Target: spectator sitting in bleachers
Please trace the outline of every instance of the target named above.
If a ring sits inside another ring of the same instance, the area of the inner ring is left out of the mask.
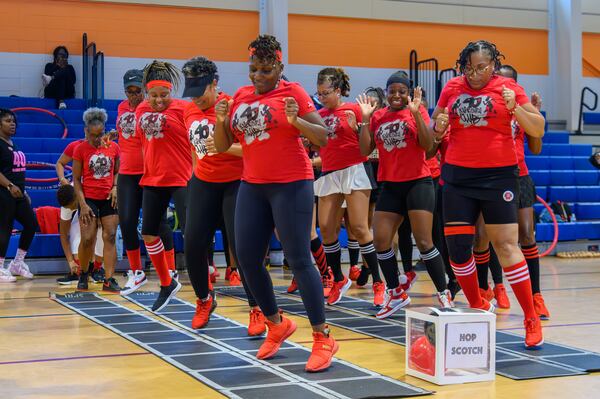
[[[70,273],[61,278],[57,279],[57,283],[61,285],[68,285],[77,283],[81,270],[78,257],[78,250],[81,238],[79,220],[78,204],[76,199],[74,187],[70,185],[62,185],[57,192],[57,200],[61,207],[60,212],[60,222],[59,229],[61,245],[70,268]],[[102,267],[103,259],[103,250],[102,229],[99,225],[94,246],[95,259],[90,268],[92,268],[91,279],[96,283],[100,283],[104,282],[105,273]]]
[[[54,62],[46,64],[42,78],[45,86],[44,91],[44,97],[56,100],[57,109],[66,109],[65,99],[70,99],[75,97],[75,86],[76,78],[75,71],[72,65],[68,64],[69,52],[65,46],[58,46],[53,50]]]
[[[599,152],[595,152],[594,154],[590,156],[589,160],[592,165],[596,168],[600,169],[600,150]]]

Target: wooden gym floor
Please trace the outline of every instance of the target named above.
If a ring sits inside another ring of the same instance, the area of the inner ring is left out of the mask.
[[[59,287],[55,282],[56,276],[42,276],[30,281],[20,280],[15,284],[0,284],[0,398],[128,398],[221,398],[220,394],[138,346],[49,299],[48,292],[66,293],[74,291],[75,286]],[[341,344],[337,357],[396,379],[436,392],[433,397],[450,399],[483,398],[592,398],[600,392],[600,373],[579,376],[517,381],[499,376],[492,382],[447,386],[436,386],[404,374],[404,347],[333,326],[331,331]],[[544,323],[546,340],[600,353],[600,260],[559,259],[550,257],[542,260],[542,290],[552,318]],[[248,306],[236,299],[220,296],[216,312],[246,325]],[[511,292],[511,310],[498,312],[498,329],[523,333],[521,311]],[[299,327],[292,340],[308,347],[312,343],[308,321],[304,318],[294,317]],[[419,272],[419,279],[410,292],[421,294],[433,294],[433,286],[425,272]],[[275,285],[287,285],[290,279],[290,272],[274,267],[271,271]],[[182,273],[183,288],[177,297],[192,302],[196,299],[186,276]],[[433,296],[414,295],[411,306],[437,304]],[[368,289],[351,288],[348,295],[367,298],[371,297],[370,284]],[[157,289],[157,279],[152,272],[145,290]],[[110,299],[131,308],[136,307],[120,296],[112,295]],[[465,298],[459,293],[458,304],[464,306]],[[217,285],[223,284],[221,276]]]

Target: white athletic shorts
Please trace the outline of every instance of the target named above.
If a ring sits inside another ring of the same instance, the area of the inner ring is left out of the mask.
[[[74,255],[78,254],[78,249],[80,242],[81,238],[78,211],[72,220],[69,237],[71,250]],[[103,248],[104,248],[102,236],[102,227],[98,226],[95,248],[95,255],[102,257],[103,255]]]
[[[365,169],[364,165],[360,163],[341,170],[330,172],[323,175],[314,182],[314,189],[316,197],[323,197],[334,194],[345,194],[347,195],[356,190],[371,190],[372,188],[369,178]]]

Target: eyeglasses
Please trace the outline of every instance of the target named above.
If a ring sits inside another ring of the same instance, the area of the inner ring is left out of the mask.
[[[465,67],[464,70],[465,75],[471,76],[475,74],[480,75],[482,75],[486,73],[492,65],[488,63],[488,65],[484,67],[485,66],[480,65],[475,68],[468,66]]]
[[[318,96],[316,97],[322,98],[327,96],[331,94],[336,90],[333,89],[326,92],[320,93],[315,94]]]
[[[126,94],[129,95],[140,95],[142,93],[141,89],[137,89],[139,90],[126,90]]]

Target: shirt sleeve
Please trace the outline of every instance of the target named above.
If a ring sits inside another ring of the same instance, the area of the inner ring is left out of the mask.
[[[428,110],[422,104],[420,107],[420,112],[425,123],[428,125],[430,124],[430,116]]]
[[[76,211],[73,211],[65,207],[61,207],[60,210],[60,219],[65,221],[69,221],[72,219],[73,213]]]
[[[293,85],[294,89],[292,92],[293,96],[298,104],[299,108],[298,116],[302,117],[308,113],[316,111],[313,101],[303,88],[299,85]]]
[[[447,84],[442,90],[437,105],[439,108],[443,109],[448,106],[449,99],[452,93],[451,86],[451,84]]]
[[[53,65],[52,63],[48,63],[45,65],[44,74],[49,76],[53,76],[54,71],[53,69]]]
[[[513,82],[509,87],[514,91],[515,91],[516,100],[517,104],[522,105],[529,103],[530,103],[530,100],[522,86],[515,82]]]
[[[66,147],[63,152],[65,155],[71,158],[75,157],[74,156],[74,149],[76,146],[75,142],[70,142]]]
[[[363,122],[362,117],[362,112],[360,108],[360,105],[356,103],[355,102],[352,106],[352,110],[354,113],[355,114],[357,123],[361,123]]]
[[[82,146],[77,146],[73,152],[73,154],[72,158],[81,162],[82,162],[83,158],[82,149],[81,151]]]

